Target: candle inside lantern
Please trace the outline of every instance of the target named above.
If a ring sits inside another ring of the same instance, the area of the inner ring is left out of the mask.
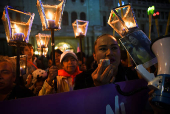
[[[17,25],[15,24],[14,23],[14,27],[16,34],[15,32],[13,36],[14,40],[20,41],[24,41],[24,36],[25,38],[24,33],[20,33],[20,31]]]
[[[78,27],[76,34],[76,36],[84,36],[84,35],[81,29],[79,28]]]
[[[53,16],[49,11],[48,14],[49,19],[47,19],[48,28],[54,28],[55,26],[55,20],[51,19],[53,18]]]
[[[40,45],[41,47],[45,47],[45,45],[43,41],[41,39],[40,41]]]
[[[131,22],[125,22],[125,24],[128,28],[132,28],[137,26]]]

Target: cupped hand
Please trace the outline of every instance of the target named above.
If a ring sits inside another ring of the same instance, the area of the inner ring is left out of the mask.
[[[48,73],[47,83],[51,84],[53,80],[58,74],[58,70],[57,66],[51,66],[49,69],[49,75]]]
[[[102,63],[98,65],[97,69],[91,74],[93,75],[91,75],[95,86],[98,86],[110,83],[113,83],[115,79],[115,75],[114,75],[116,71],[116,67],[115,67],[111,64],[105,68],[104,65],[104,61],[102,61]]]

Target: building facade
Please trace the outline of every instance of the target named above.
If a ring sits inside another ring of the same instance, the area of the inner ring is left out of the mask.
[[[94,42],[98,36],[99,36],[106,33],[111,34],[113,34],[113,30],[107,23],[110,13],[111,9],[117,7],[119,2],[119,0],[67,0],[64,11],[63,16],[61,28],[61,30],[53,32],[55,33],[54,38],[55,36],[55,46],[56,48],[60,48],[65,45],[66,46],[70,49],[71,49],[75,52],[77,52],[77,46],[79,46],[79,39],[76,39],[74,35],[72,24],[76,19],[84,20],[89,21],[89,24],[86,36],[83,40],[82,44],[83,50],[87,56],[88,56],[92,55]],[[156,9],[156,11],[160,12],[159,20],[158,18],[159,24],[159,28],[160,36],[165,34],[166,26],[167,26],[168,14],[170,10],[169,7],[170,5],[168,1],[162,2],[158,0],[123,0],[123,4],[131,3],[132,7],[134,10],[137,21],[139,28],[145,32],[148,37],[149,31],[149,19],[147,13],[147,8],[154,5]],[[5,5],[9,5],[28,12],[35,13],[35,17],[33,23],[29,41],[34,47],[34,51],[36,51],[37,47],[35,35],[39,33],[51,34],[50,33],[50,31],[42,31],[41,21],[38,12],[36,5],[37,0],[5,0],[0,6],[0,12],[2,16],[2,12]],[[155,21],[156,20],[152,19],[152,30],[151,37],[152,39],[156,39],[158,37],[155,25]],[[5,37],[5,32],[1,21],[0,26],[0,38],[4,43]],[[51,40],[49,43],[49,54],[51,51]],[[57,0],[48,0],[48,2],[53,3]],[[119,34],[115,34],[115,37],[120,38]],[[4,50],[6,51],[10,50],[12,48],[7,48],[8,50]],[[2,54],[7,53],[3,51]],[[4,48],[1,44],[0,46]]]

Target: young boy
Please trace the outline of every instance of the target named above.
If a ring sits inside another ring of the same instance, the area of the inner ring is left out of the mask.
[[[58,76],[55,75],[57,74],[56,66],[52,66],[49,70],[49,74],[47,79],[46,79],[42,88],[39,93],[39,96],[48,94],[55,93],[54,85],[54,81],[53,81],[55,77],[56,77],[57,81],[57,93],[64,92],[72,91],[74,87],[74,82],[76,75],[80,74],[82,71],[79,70],[78,63],[78,59],[76,55],[76,54],[70,51],[66,51],[61,54],[60,62],[62,66],[63,69],[58,70]]]

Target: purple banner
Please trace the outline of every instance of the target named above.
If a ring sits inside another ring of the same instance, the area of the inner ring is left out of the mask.
[[[146,89],[139,92],[131,96],[124,96],[118,93],[116,89],[114,84],[109,84],[107,85],[90,88],[68,92],[35,97],[25,98],[14,100],[0,102],[0,114],[36,114],[67,114],[141,114],[144,109],[148,99],[148,94],[149,90]],[[141,87],[147,86],[147,82],[144,80],[138,79],[140,80],[135,80],[116,83],[120,85],[122,91],[127,92],[132,91]]]

